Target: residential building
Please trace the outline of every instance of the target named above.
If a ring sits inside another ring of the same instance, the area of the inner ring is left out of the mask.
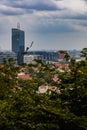
[[[32,80],[32,77],[28,74],[21,72],[22,73],[18,73],[18,79],[27,80]]]
[[[37,59],[40,59],[40,56],[36,55],[24,55],[24,63],[29,64],[35,64],[37,63],[33,60]]]
[[[48,94],[51,94],[51,91],[58,93],[60,93],[60,91],[57,87],[53,86],[48,86],[50,85],[45,86],[43,85],[38,87],[38,91],[36,92],[41,93],[45,93],[49,90],[50,93]]]

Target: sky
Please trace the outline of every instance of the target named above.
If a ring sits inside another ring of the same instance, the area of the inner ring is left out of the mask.
[[[30,45],[33,40],[34,42],[34,43],[31,49],[32,50],[71,50],[73,49],[80,50],[87,46],[87,0],[0,0],[0,50],[11,50],[11,29],[13,28],[17,28],[17,24],[20,24],[20,29],[25,31],[25,45],[26,47]]]

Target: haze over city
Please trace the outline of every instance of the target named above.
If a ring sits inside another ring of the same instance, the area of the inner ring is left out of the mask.
[[[48,50],[71,49],[81,49],[87,46],[87,1],[85,0],[0,0],[0,48],[3,50],[11,50],[11,29],[17,27],[17,23],[20,23],[20,29],[24,30],[25,32],[25,44],[26,46],[30,45],[31,42],[34,41],[34,44],[31,49],[34,50]]]

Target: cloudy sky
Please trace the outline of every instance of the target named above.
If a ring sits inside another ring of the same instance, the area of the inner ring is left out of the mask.
[[[31,49],[32,50],[48,50],[71,49],[81,49],[85,47],[87,47],[87,0],[0,0],[0,49],[5,50],[11,50],[11,29],[17,27],[17,23],[20,23],[20,28],[25,31],[25,44],[26,46],[30,45],[31,42],[34,41],[34,43]]]

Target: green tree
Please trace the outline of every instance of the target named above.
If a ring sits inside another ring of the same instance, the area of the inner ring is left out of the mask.
[[[87,48],[83,48],[81,52],[81,57],[84,57],[87,62]]]
[[[56,93],[52,91],[49,94],[49,90],[48,92],[41,94],[36,92],[40,84],[44,83],[46,81],[51,78],[52,74],[55,74],[56,71],[52,72],[50,71],[49,64],[48,66],[44,64],[38,63],[37,66],[39,70],[39,72],[34,74],[34,76],[36,75],[33,80],[29,80],[31,81],[17,79],[17,73],[19,72],[19,68],[10,64],[8,65],[5,61],[4,64],[0,69],[0,121],[0,129],[7,130],[29,130],[40,130],[40,129],[44,130],[48,129],[49,130],[54,130],[52,129],[59,130],[74,130],[72,129],[79,130],[87,130],[87,86],[86,82],[87,76],[87,68],[85,64],[86,64],[86,61],[82,62],[77,62],[73,59],[69,62],[70,66],[70,71],[62,73],[58,73],[60,74],[58,75],[61,80],[61,82],[60,93]],[[15,91],[12,91],[12,88],[15,88],[15,85],[17,85]]]

